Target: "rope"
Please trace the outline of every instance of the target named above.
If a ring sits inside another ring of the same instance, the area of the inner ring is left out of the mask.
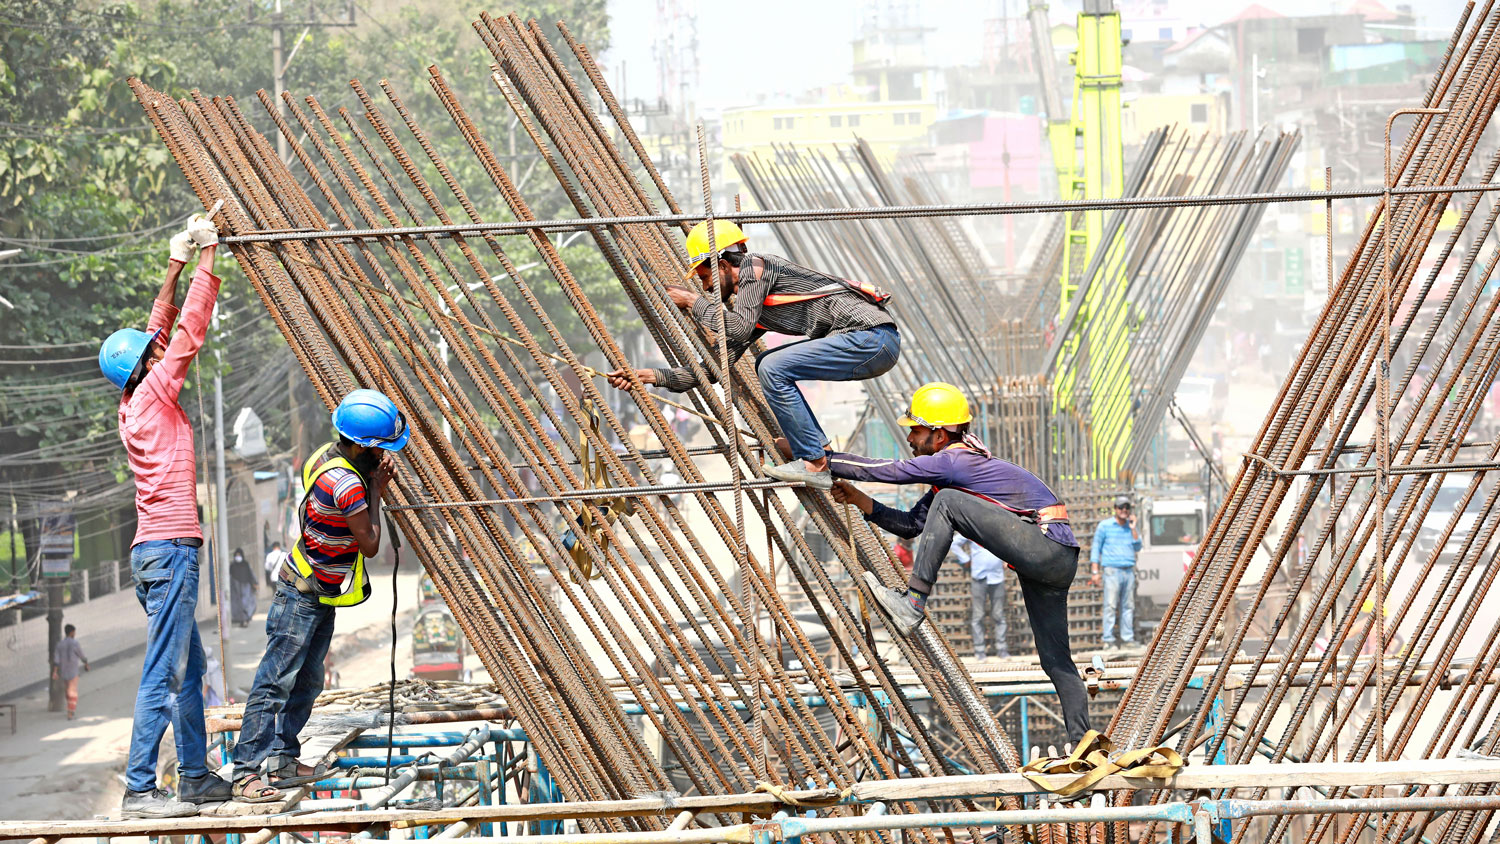
[[[228,667],[229,657],[224,625],[227,601],[234,599],[230,589],[223,589],[222,574],[219,568],[219,555],[223,550],[217,546],[217,494],[209,497],[209,507],[204,511],[212,515],[211,528],[208,532],[209,540],[206,545],[209,549],[212,562],[211,572],[214,579],[216,603],[216,619],[220,648],[220,670],[225,700],[229,698],[231,691],[228,680]],[[196,449],[203,468],[203,477],[207,489],[208,463],[204,441],[206,437],[204,432],[205,420],[203,401],[204,383],[196,354],[193,361],[199,410]]]
[[[604,458],[591,448],[588,431],[601,438],[598,414],[591,400],[584,398],[581,407],[588,420],[587,427],[579,426],[579,455],[585,489],[600,489],[609,488]],[[634,498],[618,495],[605,498],[606,504],[586,506],[578,519],[581,530],[596,547],[601,543],[604,523],[613,525],[620,516],[628,517],[634,515]],[[594,572],[594,561],[583,542],[576,537],[568,551],[584,581],[603,576]]]
[[[815,809],[829,807],[840,803],[854,794],[854,785],[841,790],[832,787],[813,791],[790,792],[786,786],[760,780],[755,786],[754,793],[764,793],[772,795],[780,802],[798,808]]]
[[[1107,776],[1119,774],[1134,778],[1170,780],[1187,764],[1176,750],[1164,746],[1143,748],[1112,755],[1113,745],[1109,738],[1094,730],[1089,730],[1067,757],[1042,757],[1020,768],[1020,773],[1033,783],[1060,796],[1069,797],[1087,789]],[[1073,779],[1057,785],[1048,777],[1071,774]]]

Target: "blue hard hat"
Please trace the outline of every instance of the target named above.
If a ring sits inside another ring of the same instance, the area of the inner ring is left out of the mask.
[[[100,347],[98,361],[102,374],[117,388],[123,390],[142,364],[151,345],[161,335],[161,328],[152,333],[124,327],[116,331],[108,337]]]
[[[376,447],[392,451],[399,451],[407,444],[410,434],[405,417],[390,399],[379,391],[368,389],[358,389],[347,395],[332,414],[332,422],[335,429],[340,435],[361,446]]]

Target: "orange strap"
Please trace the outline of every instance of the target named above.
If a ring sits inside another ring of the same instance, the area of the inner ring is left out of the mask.
[[[1037,520],[1039,524],[1043,524],[1065,522],[1069,521],[1067,509],[1065,504],[1060,503],[1039,509],[1036,513]]]

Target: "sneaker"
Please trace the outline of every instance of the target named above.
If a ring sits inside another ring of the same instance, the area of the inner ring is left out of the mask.
[[[184,776],[179,779],[179,799],[184,802],[194,804],[225,802],[231,800],[233,795],[231,784],[213,772],[200,777],[194,778]]]
[[[1008,660],[1012,658],[1008,651],[1001,651],[996,654],[995,659],[998,661]]]
[[[899,590],[885,586],[872,571],[864,571],[864,579],[882,613],[897,631],[903,634],[909,634],[915,630],[926,616],[910,604],[906,590]]]
[[[831,472],[827,471],[816,472],[809,470],[802,459],[794,459],[786,463],[776,466],[762,466],[762,471],[768,476],[778,480],[790,482],[800,482],[811,488],[823,490],[831,490],[833,483]]]
[[[167,792],[159,788],[142,792],[126,791],[121,804],[121,817],[125,819],[153,819],[185,817],[195,815],[199,812],[197,805],[179,801],[169,796]]]
[[[974,660],[980,662],[987,661],[988,657],[984,651],[975,651],[974,656],[973,655]]]

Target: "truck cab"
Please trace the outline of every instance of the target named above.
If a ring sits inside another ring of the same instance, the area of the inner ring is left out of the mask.
[[[1176,591],[1202,538],[1206,522],[1206,505],[1202,497],[1183,496],[1148,499],[1141,508],[1144,519],[1140,524],[1143,546],[1137,557],[1137,619],[1144,632],[1158,623]]]

